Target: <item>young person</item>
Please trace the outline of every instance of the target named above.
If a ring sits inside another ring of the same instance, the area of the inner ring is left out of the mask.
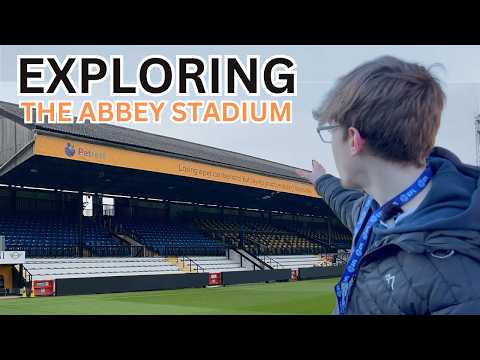
[[[313,112],[318,124],[317,130],[322,141],[331,143],[334,158],[340,179],[328,174],[318,162],[312,160],[313,168],[311,172],[298,170],[299,174],[312,182],[318,192],[338,217],[354,234],[352,252],[341,279],[335,288],[337,306],[334,313],[343,314],[480,314],[480,169],[463,163],[448,150],[434,146],[445,98],[441,86],[428,69],[390,56],[385,56],[361,65],[339,79],[319,108]]]

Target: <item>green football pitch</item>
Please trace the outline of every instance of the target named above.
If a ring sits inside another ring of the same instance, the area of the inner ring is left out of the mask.
[[[307,315],[331,314],[335,304],[334,285],[338,279],[322,279],[305,281],[236,285],[214,288],[205,288],[139,292],[107,294],[10,299],[0,300],[0,314],[9,315],[46,314],[91,315],[111,314],[118,315],[236,315],[290,314]]]

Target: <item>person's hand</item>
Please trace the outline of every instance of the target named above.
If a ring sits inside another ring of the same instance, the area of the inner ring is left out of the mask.
[[[308,171],[297,169],[296,168],[296,173],[300,176],[306,179],[312,183],[313,184],[315,183],[317,179],[326,174],[326,171],[324,167],[319,163],[315,160],[312,160],[312,171]]]

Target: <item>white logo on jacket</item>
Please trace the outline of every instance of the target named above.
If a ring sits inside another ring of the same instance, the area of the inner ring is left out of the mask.
[[[394,290],[394,286],[395,276],[390,274],[391,273],[389,273],[385,275],[385,279],[388,285],[391,289],[392,290]]]

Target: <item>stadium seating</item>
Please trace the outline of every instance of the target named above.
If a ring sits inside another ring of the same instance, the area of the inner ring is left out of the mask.
[[[67,254],[69,248],[78,247],[80,238],[79,227],[80,222],[78,218],[70,217],[54,217],[37,215],[33,216],[21,215],[23,216],[0,216],[0,235],[4,235],[7,249],[18,250],[23,249],[27,251],[27,255],[32,255],[41,250],[46,257],[49,252],[44,250],[52,250],[57,249]],[[90,250],[93,254],[98,250],[94,247],[117,247],[122,245],[121,241],[116,241],[112,237],[101,225],[96,223],[92,219],[85,217],[83,220],[83,246]]]
[[[311,226],[301,229],[290,229],[284,224],[274,225],[263,219],[248,219],[236,217],[213,217],[198,217],[185,223],[162,220],[143,220],[118,218],[114,220],[115,227],[120,229],[139,243],[154,251],[158,256],[207,256],[225,260],[226,247],[232,245],[238,247],[242,246],[248,251],[257,255],[283,256],[292,255],[318,255],[326,252],[321,243],[309,240],[311,238],[325,241],[325,228]],[[79,257],[80,222],[77,217],[57,217],[41,215],[28,215],[16,216],[0,216],[0,235],[5,235],[7,250],[25,250],[27,257]],[[84,216],[82,220],[83,232],[83,247],[88,252],[82,256],[126,256],[133,256],[130,248],[114,238],[102,224]],[[331,232],[337,243],[344,241],[347,250],[352,236],[335,229]],[[213,262],[211,268],[225,270],[239,268],[239,264],[225,263],[222,268],[222,263],[217,264]],[[214,260],[205,258],[203,260]]]
[[[159,253],[163,256],[192,255],[203,256],[220,256],[225,255],[225,247],[221,244],[209,238],[198,231],[190,228],[180,223],[175,223],[164,220],[147,220],[115,219],[116,227],[121,232],[127,233],[136,241]]]
[[[245,267],[241,267],[240,262],[229,259],[226,256],[222,257],[221,256],[217,257],[202,257],[192,256],[188,258],[192,260],[202,268],[198,272],[215,272],[238,271],[242,271],[249,270]],[[186,262],[187,267],[189,262]]]
[[[193,222],[198,228],[220,242],[232,243],[236,246],[239,246],[243,236],[244,243],[244,247],[251,252],[263,254],[275,254],[279,255],[286,254],[295,254],[318,253],[322,252],[322,245],[318,243],[310,241],[301,235],[281,229],[270,224],[266,221],[259,219],[240,220],[233,218],[229,218],[225,220],[221,220],[217,218],[197,218]]]
[[[104,277],[111,276],[171,274],[179,273],[183,273],[179,268],[170,262],[164,257],[154,257],[150,258],[63,258],[49,259],[45,258],[31,259],[27,259],[25,266],[32,276],[33,280],[43,279],[42,280],[65,278]]]
[[[333,254],[326,254],[322,255],[303,255],[281,256],[277,256],[259,257],[268,264],[277,269],[294,269],[310,267],[319,266],[330,266],[334,265],[333,261]]]
[[[340,249],[350,249],[352,245],[352,234],[348,232],[344,231],[340,231],[332,230],[332,242]]]
[[[287,229],[311,239],[317,240],[324,243],[329,243],[328,227],[327,223],[316,223],[298,224],[286,222],[283,222],[281,227]],[[331,227],[331,235],[330,244],[340,249],[348,249],[351,247],[352,235],[347,229],[340,229]]]

